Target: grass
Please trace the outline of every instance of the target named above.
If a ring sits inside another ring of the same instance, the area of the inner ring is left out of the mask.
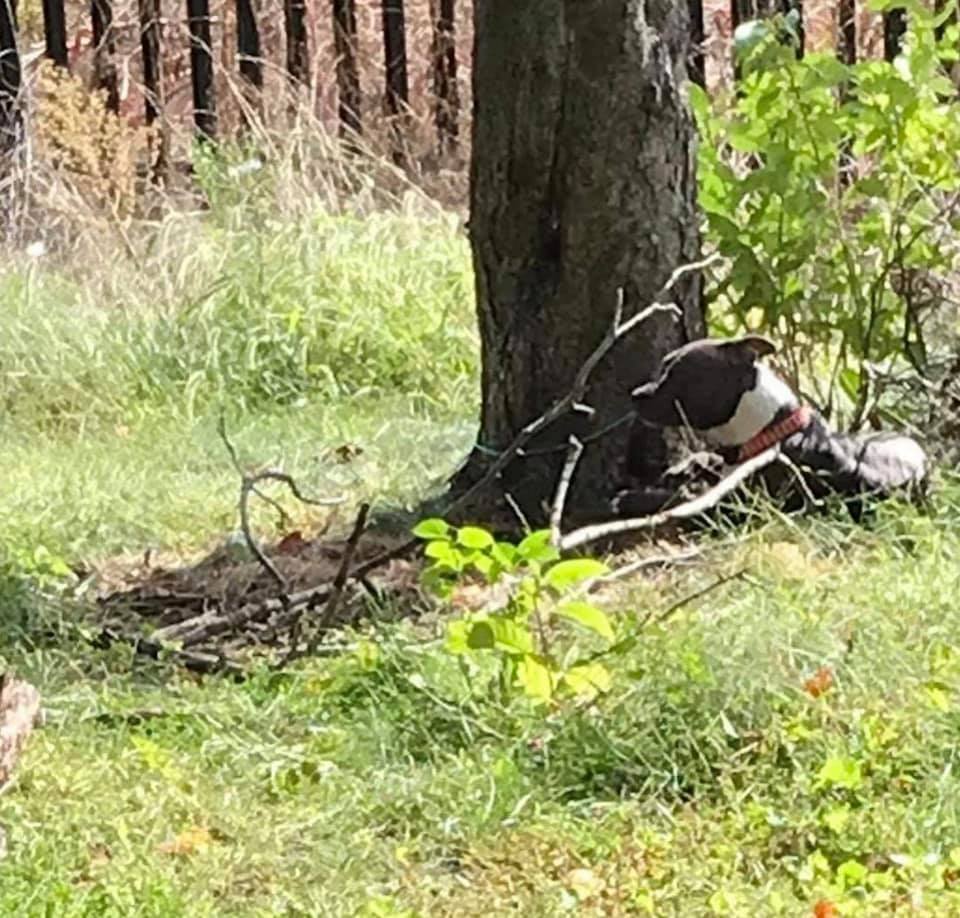
[[[955,766],[960,676],[956,646],[960,485],[945,480],[931,517],[890,504],[868,529],[841,520],[759,519],[745,539],[707,538],[701,563],[618,587],[609,600],[621,632],[640,639],[614,666],[613,689],[594,704],[541,712],[520,699],[505,702],[467,682],[442,645],[438,621],[371,623],[337,636],[344,651],[239,681],[194,678],[121,649],[93,650],[82,640],[83,609],[62,590],[63,566],[156,547],[199,552],[233,528],[236,481],[215,430],[221,406],[245,461],[280,461],[313,491],[411,505],[454,465],[474,431],[476,373],[466,251],[453,221],[429,209],[360,218],[307,198],[278,211],[266,176],[236,199],[221,195],[203,217],[170,216],[135,238],[140,264],[67,250],[0,274],[0,397],[4,406],[0,495],[0,662],[40,687],[46,714],[0,803],[7,850],[0,872],[0,914],[34,916],[529,915],[828,915],[827,902],[845,914],[960,914],[960,791]],[[641,619],[743,567],[748,573],[682,605],[663,625],[640,627]],[[330,451],[348,442],[364,451],[347,465],[332,461]]]
[[[735,548],[709,548],[706,563],[644,589],[633,586],[616,600],[624,629],[648,608],[665,606],[739,564],[749,567],[751,581],[726,585],[687,606],[663,627],[649,629],[616,671],[615,688],[597,705],[541,716],[520,701],[505,705],[468,693],[454,664],[424,628],[379,625],[343,637],[351,649],[336,658],[310,661],[286,673],[261,672],[243,685],[215,679],[199,681],[114,653],[89,652],[70,640],[69,610],[38,609],[36,599],[8,585],[8,606],[28,604],[20,634],[8,625],[3,660],[43,688],[48,721],[32,740],[2,811],[10,848],[0,883],[0,905],[7,914],[221,915],[504,914],[516,908],[548,914],[806,914],[823,898],[861,915],[913,904],[923,913],[950,914],[960,907],[955,878],[960,792],[955,774],[958,680],[956,490],[949,491],[943,520],[888,514],[873,532],[846,531],[840,522],[794,528],[771,522]],[[835,683],[816,699],[803,686],[823,664],[833,669]],[[65,615],[59,640],[38,645],[36,623]]]

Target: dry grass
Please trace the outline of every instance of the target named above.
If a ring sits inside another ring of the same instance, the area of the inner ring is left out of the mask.
[[[247,125],[255,145],[272,147],[286,137],[319,132],[333,137],[337,130],[336,54],[332,16],[328,5],[307,5],[311,76],[309,88],[292,95],[286,76],[283,0],[263,0],[258,9],[265,84],[262,97],[251,102],[249,90],[240,83],[235,64],[235,12],[228,0],[214,0],[212,5],[217,104],[220,134],[226,138],[240,136]],[[129,187],[129,160],[142,161],[144,108],[140,80],[142,70],[137,9],[133,0],[120,0],[114,8],[122,128],[103,115],[100,101],[82,101],[78,85],[91,86],[93,78],[93,52],[87,3],[67,0],[70,67],[80,81],[55,100],[42,90],[36,107],[41,130],[66,133],[61,142],[70,148],[76,125],[68,123],[85,110],[90,118],[79,134],[99,149],[96,160],[101,173],[116,166],[120,175],[105,180],[113,186]],[[437,0],[407,0],[405,6],[410,108],[403,129],[404,160],[409,178],[448,206],[462,208],[466,198],[471,105],[472,2],[456,4],[455,31],[460,106],[458,147],[441,153],[435,125],[431,9]],[[179,4],[163,0],[163,115],[160,129],[170,147],[172,178],[189,167],[192,133],[192,101],[186,20]],[[384,59],[380,0],[357,0],[357,41],[365,147],[375,155],[387,157],[395,150],[395,133],[384,112]],[[715,89],[728,85],[731,77],[729,2],[709,0],[705,4],[707,83]],[[808,48],[821,50],[834,46],[836,4],[818,0],[804,4]],[[878,56],[882,51],[881,17],[861,5],[858,24],[862,56]],[[39,0],[29,0],[21,5],[22,47],[39,51],[44,36]],[[73,150],[72,157],[89,170],[89,149]],[[124,144],[129,141],[135,150],[107,154],[105,148]],[[49,76],[39,82],[41,90],[50,85]]]

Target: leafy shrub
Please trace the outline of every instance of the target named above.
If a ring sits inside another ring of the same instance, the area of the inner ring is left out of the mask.
[[[492,654],[500,661],[496,677],[502,697],[509,697],[517,684],[530,699],[549,703],[557,694],[592,697],[610,687],[610,674],[598,660],[600,653],[582,654],[557,632],[561,622],[574,623],[579,629],[601,639],[606,654],[620,650],[610,618],[596,606],[572,594],[578,585],[609,572],[603,563],[587,558],[560,560],[559,552],[550,543],[550,531],[542,530],[530,533],[518,545],[497,541],[488,531],[471,525],[455,529],[439,518],[422,521],[413,533],[428,542],[424,553],[432,560],[424,572],[424,581],[440,595],[450,597],[456,585],[480,577],[481,607],[447,624],[447,650],[463,657]]]
[[[960,224],[960,123],[953,100],[956,91],[941,65],[956,58],[958,27],[948,26],[939,45],[935,38],[935,20],[918,5],[911,12],[905,51],[893,64],[872,59],[847,67],[831,53],[810,54],[798,61],[788,40],[790,22],[779,20],[739,32],[744,72],[736,97],[711,103],[701,89],[691,87],[693,102],[702,135],[699,158],[700,200],[706,214],[708,235],[730,266],[713,291],[724,308],[714,311],[713,322],[723,334],[745,329],[770,331],[783,341],[792,373],[811,387],[814,395],[828,410],[839,409],[857,426],[867,414],[873,365],[926,371],[930,363],[928,332],[932,327],[943,333],[941,301],[957,259]]]

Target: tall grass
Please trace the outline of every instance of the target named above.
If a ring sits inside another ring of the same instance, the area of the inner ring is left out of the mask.
[[[104,420],[126,422],[155,410],[192,417],[223,401],[252,411],[312,400],[405,396],[446,409],[472,399],[476,351],[468,252],[456,219],[420,197],[403,209],[361,213],[333,205],[325,189],[296,189],[296,208],[282,206],[295,192],[280,187],[285,171],[267,166],[250,176],[231,178],[229,159],[206,160],[200,177],[208,208],[202,212],[167,211],[157,222],[130,223],[124,236],[133,253],[95,227],[73,227],[63,243],[38,256],[17,252],[0,267],[0,399],[7,419],[43,426]]]

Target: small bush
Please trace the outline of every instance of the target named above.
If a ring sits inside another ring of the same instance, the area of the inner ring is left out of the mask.
[[[943,354],[946,332],[953,334],[942,308],[960,254],[960,126],[952,100],[956,89],[942,71],[943,64],[956,58],[957,27],[948,27],[940,44],[934,38],[934,20],[918,7],[910,13],[911,27],[904,54],[892,64],[872,59],[847,67],[831,53],[810,54],[798,61],[790,43],[781,43],[790,23],[777,20],[742,33],[744,76],[736,98],[711,103],[701,89],[691,88],[703,140],[700,147],[700,200],[707,217],[708,235],[730,266],[713,291],[722,306],[710,316],[718,333],[759,329],[782,340],[792,372],[809,386],[820,403],[843,413],[855,426],[865,418],[877,372],[930,369],[933,350]]]

